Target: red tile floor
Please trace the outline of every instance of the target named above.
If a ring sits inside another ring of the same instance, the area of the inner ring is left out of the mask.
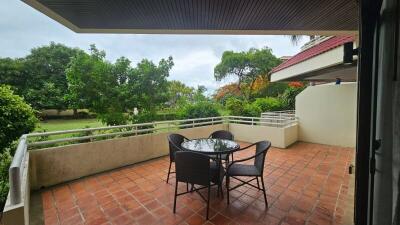
[[[174,177],[166,185],[166,178],[169,161],[168,157],[164,157],[103,173],[46,189],[41,194],[45,224],[69,224],[73,225],[82,224],[213,224],[307,224],[311,225],[336,224],[345,224],[343,218],[347,208],[351,208],[353,195],[348,187],[351,178],[347,173],[349,163],[353,161],[354,149],[306,143],[299,142],[287,149],[281,149],[271,148],[267,155],[264,175],[266,184],[269,207],[265,209],[262,192],[247,186],[243,186],[231,192],[231,205],[227,205],[226,198],[217,198],[215,186],[212,190],[210,207],[210,221],[205,220],[205,204],[196,193],[178,196],[176,214],[171,213],[174,195]],[[254,148],[235,154],[236,159],[244,157],[254,153]],[[186,185],[182,184],[182,190],[186,189]],[[247,146],[246,142],[240,145]]]

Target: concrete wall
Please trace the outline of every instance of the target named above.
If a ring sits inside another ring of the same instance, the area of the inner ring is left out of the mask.
[[[136,163],[169,154],[168,153],[168,144],[167,137],[168,133],[156,133],[144,135],[135,136],[94,142],[64,146],[31,151],[30,154],[30,166],[31,189],[37,189],[43,186],[49,186],[105,171]],[[208,137],[214,130],[224,130],[228,129],[228,125],[224,124],[213,125],[186,129],[175,131],[190,138],[195,138]]]
[[[255,126],[243,124],[238,124],[230,123],[229,126],[229,131],[233,133],[236,140],[240,141],[244,141],[253,143],[258,141],[267,140],[271,141],[272,147],[285,148],[297,141],[298,135],[298,125],[293,125],[283,128],[272,127],[266,126]]]
[[[21,183],[22,184],[21,203],[11,206],[9,194],[3,211],[3,215],[1,223],[5,225],[29,225],[30,195],[30,188],[29,165],[29,159],[30,161],[29,153],[27,153],[23,163],[24,163],[24,170],[22,174],[22,178]]]
[[[350,147],[355,147],[356,139],[356,117],[357,95],[357,87],[356,83],[343,83],[340,85],[336,85],[332,84],[312,86],[308,87],[296,97],[296,114],[299,118],[299,140],[302,141],[323,144]]]

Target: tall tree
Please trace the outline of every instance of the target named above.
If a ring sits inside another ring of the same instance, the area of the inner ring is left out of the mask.
[[[62,44],[57,44],[51,41],[50,45],[32,49],[30,54],[25,59],[25,68],[28,73],[26,73],[29,84],[23,92],[27,102],[31,103],[34,108],[41,109],[64,109],[68,108],[68,103],[64,98],[67,92],[67,81],[65,71],[72,58],[83,50],[68,47]]]
[[[15,59],[9,58],[0,58],[0,83],[2,84],[6,84],[10,86],[14,89],[15,93],[19,95],[23,95],[23,90],[27,89],[26,74],[24,60],[25,59],[21,59],[17,58]]]
[[[252,90],[254,83],[260,76],[266,78],[269,82],[269,72],[276,66],[281,62],[276,56],[274,56],[271,49],[267,47],[264,48],[260,49],[251,48],[248,52],[241,52],[225,51],[222,56],[221,61],[214,69],[214,76],[217,81],[224,79],[229,76],[237,76],[238,78],[237,85],[239,90],[242,90],[242,83],[247,83],[248,90]],[[249,98],[250,91],[246,97]]]
[[[96,113],[101,121],[109,125],[116,125],[126,123],[127,118],[124,114],[125,110],[124,104],[126,100],[120,95],[120,84],[118,81],[118,75],[127,72],[128,67],[122,68],[118,61],[115,66],[109,62],[106,61],[104,52],[98,51],[95,46],[91,46],[90,55],[86,53],[82,52],[73,58],[67,71],[68,87],[69,91],[67,98],[75,108],[80,108],[85,107]]]
[[[185,84],[181,82],[176,80],[171,80],[173,81],[168,81],[168,100],[167,104],[172,108],[177,108],[178,106],[182,106],[188,103],[192,98],[194,94],[194,88],[186,86]]]
[[[72,61],[67,71],[67,76],[69,84],[69,90],[68,99],[79,107],[84,106],[96,113],[100,120],[108,125],[116,125],[126,123],[129,118],[128,114],[135,108],[139,109],[140,116],[143,114],[154,113],[156,107],[165,102],[167,95],[167,78],[173,65],[172,58],[162,59],[157,66],[152,62],[145,59],[138,63],[136,67],[132,67],[130,61],[126,58],[122,57],[116,60],[114,64],[105,60],[105,53],[98,50],[93,44],[90,54],[82,53],[77,55]],[[136,122],[137,117],[130,118]],[[143,120],[144,116],[139,119]]]

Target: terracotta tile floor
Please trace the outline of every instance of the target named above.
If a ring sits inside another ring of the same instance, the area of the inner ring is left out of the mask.
[[[210,221],[205,221],[205,204],[196,193],[189,194],[178,197],[176,214],[172,214],[172,208],[174,192],[174,178],[170,179],[170,184],[165,184],[169,161],[168,156],[135,165],[92,176],[69,183],[49,188],[42,192],[42,200],[45,224],[147,224],[279,224],[283,225],[290,224],[344,224],[343,216],[352,197],[348,187],[350,177],[347,173],[347,166],[353,160],[354,150],[350,148],[344,148],[300,142],[285,150],[273,148],[268,152],[264,174],[266,183],[269,208],[265,209],[262,192],[249,187],[243,186],[231,192],[231,204],[227,207],[226,198],[216,198],[216,188],[212,189],[210,216]],[[235,154],[236,159],[250,155],[255,149],[251,149]],[[181,184],[183,191],[187,185]],[[246,142],[240,145],[247,146]]]

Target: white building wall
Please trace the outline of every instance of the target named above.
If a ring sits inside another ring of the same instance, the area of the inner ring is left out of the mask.
[[[339,85],[330,84],[313,86],[308,87],[296,97],[296,114],[299,118],[299,125],[298,132],[300,141],[348,147],[355,147],[356,139],[356,119],[357,87],[356,83],[343,83]]]

